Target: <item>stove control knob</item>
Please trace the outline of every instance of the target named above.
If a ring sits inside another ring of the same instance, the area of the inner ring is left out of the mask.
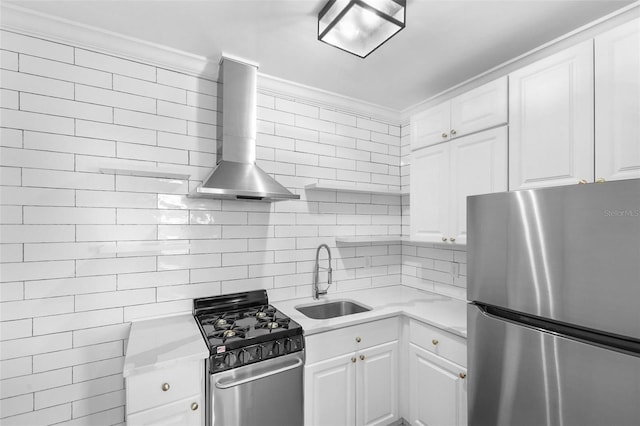
[[[241,364],[243,364],[247,362],[249,357],[245,349],[241,349],[241,350],[238,355],[238,359]]]
[[[293,343],[291,338],[287,338],[285,341],[284,346],[285,353],[288,353],[292,351],[292,349]]]
[[[161,389],[166,392],[167,391],[170,389],[170,385],[168,383],[164,383],[163,385],[162,383]]]

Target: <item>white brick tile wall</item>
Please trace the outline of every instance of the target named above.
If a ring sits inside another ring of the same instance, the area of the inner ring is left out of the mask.
[[[120,423],[124,421],[122,381],[123,349],[131,320],[192,311],[192,298],[262,288],[268,289],[271,301],[309,295],[316,247],[325,242],[333,248],[335,276],[330,292],[403,284],[464,298],[466,276],[466,252],[430,245],[367,243],[336,247],[335,236],[397,234],[407,229],[408,198],[332,191],[305,191],[308,183],[358,182],[379,189],[397,189],[408,182],[407,147],[409,143],[408,128],[286,97],[260,93],[257,143],[258,163],[281,183],[301,195],[301,199],[274,203],[197,199],[186,196],[210,170],[215,161],[218,115],[217,83],[138,62],[67,45],[11,33],[3,42],[1,86],[3,98],[0,162],[0,227],[1,236],[0,325],[2,332],[0,397],[2,405],[14,407],[6,423],[48,424],[69,421],[74,424]],[[130,168],[155,166],[191,174],[189,181],[98,173],[100,168]],[[460,264],[460,277],[450,277],[451,261]]]
[[[156,101],[153,99],[126,93],[78,84],[75,88],[75,99],[80,101],[120,108],[150,113],[156,113]],[[112,114],[108,120],[94,120],[101,121],[112,122]],[[86,118],[90,120],[92,118]]]
[[[4,89],[0,89],[0,107],[4,108],[15,109],[19,109],[19,92],[11,90]]]
[[[74,59],[74,49],[73,47],[51,42],[43,39],[25,36],[17,33],[6,31],[0,31],[0,48],[7,50],[55,60],[69,63],[73,63]]]
[[[18,63],[19,65],[18,57],[18,53],[12,52],[5,50],[0,50],[0,68],[5,69],[16,71],[18,71]]]
[[[156,71],[155,67],[136,62],[94,52],[82,49],[75,48],[75,64],[81,66],[100,70],[116,74],[129,76],[145,80],[156,81]]]
[[[119,75],[113,75],[113,89],[117,91],[144,96],[152,100],[157,99],[180,103],[185,103],[187,98],[187,93],[184,89],[180,89],[164,85]]]
[[[73,99],[74,95],[74,84],[69,82],[62,81],[45,77],[6,70],[0,71],[0,80],[2,80],[2,88],[9,89],[29,93],[33,93],[51,96],[60,98]]]
[[[39,75],[60,80],[78,83],[105,88],[112,88],[112,73],[80,67],[61,62],[36,57],[22,54],[19,60],[19,71],[26,74]]]

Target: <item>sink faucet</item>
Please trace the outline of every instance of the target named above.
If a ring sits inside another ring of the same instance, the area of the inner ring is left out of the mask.
[[[327,295],[327,289],[323,290],[320,290],[318,285],[319,277],[319,272],[320,268],[319,263],[319,255],[320,251],[323,247],[327,250],[328,256],[328,269],[327,267],[328,275],[328,285],[330,286],[332,282],[331,254],[330,247],[329,249],[328,245],[323,243],[324,244],[319,245],[316,252],[315,267],[314,277],[313,282],[313,298],[318,300],[320,295]]]

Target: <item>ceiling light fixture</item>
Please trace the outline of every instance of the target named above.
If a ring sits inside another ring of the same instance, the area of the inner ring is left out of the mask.
[[[406,5],[406,0],[330,0],[320,12],[318,16],[318,40],[360,57],[364,58],[405,27]]]

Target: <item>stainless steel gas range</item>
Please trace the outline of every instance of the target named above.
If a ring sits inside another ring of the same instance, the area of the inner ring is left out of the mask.
[[[194,316],[210,350],[210,355],[206,363],[206,417],[208,426],[299,426],[303,424],[303,384],[304,342],[303,331],[300,325],[269,304],[266,291],[261,290],[194,299]]]

